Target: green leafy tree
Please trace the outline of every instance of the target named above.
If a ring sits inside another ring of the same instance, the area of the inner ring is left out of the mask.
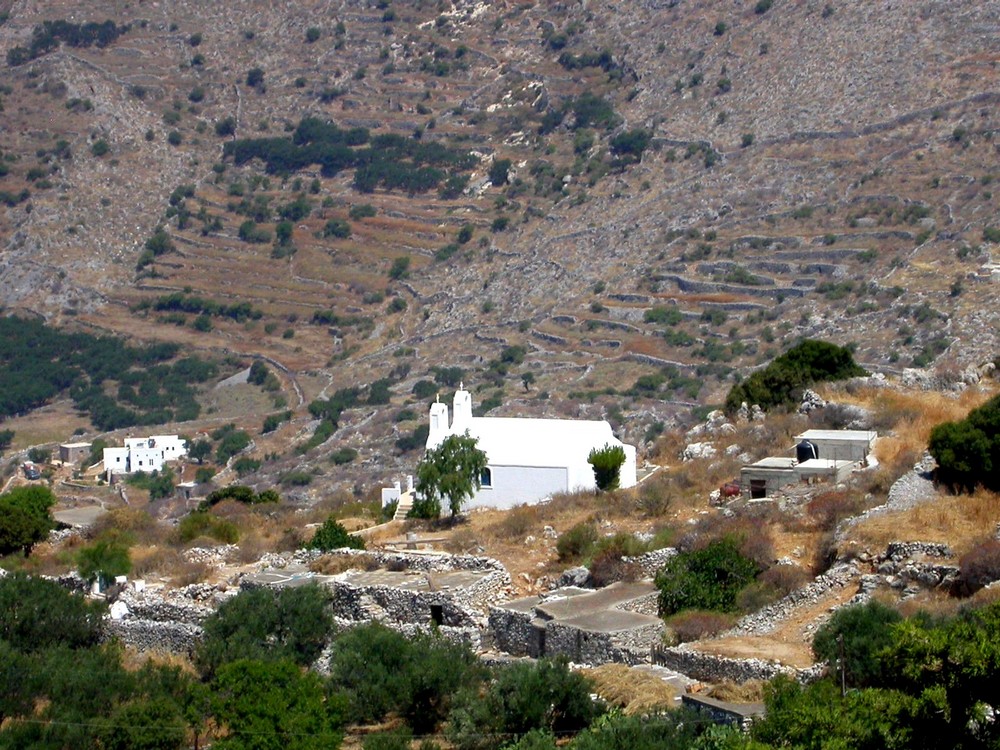
[[[182,710],[177,704],[165,697],[159,696],[130,701],[115,708],[106,721],[99,724],[98,734],[102,750],[179,750],[186,747],[186,727]]]
[[[602,449],[593,448],[588,455],[588,463],[592,466],[598,491],[610,491],[618,488],[620,480],[620,470],[626,459],[625,450],[620,446],[613,446],[606,444]]]
[[[605,721],[599,721],[586,731],[578,735],[569,746],[573,750],[686,750],[699,747],[696,743],[699,734],[712,724],[706,723],[705,718],[698,714],[682,710],[666,716],[653,716],[649,717],[612,715]]]
[[[316,531],[306,547],[323,551],[344,548],[361,549],[365,548],[364,540],[356,535],[349,534],[345,528],[331,515]]]
[[[97,644],[100,638],[103,607],[100,603],[71,593],[55,582],[21,573],[16,573],[0,578],[0,641],[23,652],[45,651],[59,646],[71,649],[85,648]]]
[[[13,430],[5,429],[0,431],[0,453],[7,450],[11,445],[15,435]]]
[[[864,687],[882,684],[880,652],[895,641],[891,626],[903,619],[895,610],[873,599],[865,604],[839,608],[831,619],[817,630],[812,643],[813,651],[817,658],[833,666],[839,664],[840,652],[840,638],[843,637],[844,664],[848,684],[857,687]]]
[[[741,554],[739,540],[730,536],[712,542],[702,549],[679,553],[671,558],[657,575],[655,580],[659,591],[659,608],[661,614],[668,615],[686,609],[700,609],[724,612],[736,611],[737,594],[749,584],[760,571],[756,563]]]
[[[827,342],[812,340],[806,340],[792,348],[730,390],[725,401],[725,411],[731,415],[740,407],[741,403],[756,404],[767,410],[782,406],[794,405],[801,396],[802,390],[813,383],[840,380],[864,375],[865,371],[857,365],[850,350]]]
[[[310,665],[318,656],[330,635],[333,622],[327,608],[330,594],[316,584],[277,590],[261,588],[244,591],[224,603],[204,623],[204,637],[196,652],[195,661],[204,674],[212,675],[224,664],[243,658],[266,660],[288,659],[302,666]]]
[[[463,645],[453,643],[435,634],[423,634],[410,639],[377,623],[372,623],[353,628],[340,635],[333,643],[331,659],[331,688],[347,697],[351,720],[362,722],[378,722],[392,712],[401,715],[416,734],[431,733],[450,710],[452,697],[461,689],[479,684],[482,677],[481,666],[473,653]]]
[[[322,750],[339,747],[342,737],[343,716],[342,702],[327,699],[321,679],[314,672],[304,671],[294,662],[283,660],[268,662],[242,659],[221,667],[213,682],[214,714],[219,724],[227,729],[226,736],[214,742],[213,747],[223,750]]]
[[[852,748],[878,750],[893,748],[941,747],[938,737],[929,744],[916,741],[920,733],[918,727],[923,723],[918,701],[898,691],[876,690],[851,691],[846,697],[842,696],[838,685],[832,679],[825,679],[804,687],[786,676],[778,676],[765,689],[766,717],[752,727],[753,739],[766,743],[768,747],[823,748]],[[960,745],[943,743],[952,748]]]
[[[939,480],[956,491],[971,491],[980,484],[994,491],[1000,491],[1000,396],[996,396],[971,412],[964,420],[939,424],[932,429],[927,449],[939,464],[935,474]]]
[[[34,486],[17,487],[0,496],[0,554],[8,554],[21,550],[26,558],[35,544],[45,538],[54,525],[50,510],[57,500],[48,487]]]
[[[489,179],[494,186],[501,186],[506,184],[512,163],[511,159],[495,159],[491,165],[489,172]]]
[[[435,448],[428,451],[416,468],[417,481],[416,488],[418,498],[411,513],[417,517],[434,518],[440,516],[442,499],[447,499],[453,517],[460,513],[463,503],[472,498],[480,486],[480,478],[487,465],[487,455],[477,447],[477,439],[466,434],[449,436]]]
[[[193,442],[188,449],[188,455],[191,459],[196,460],[199,464],[203,464],[205,458],[211,455],[212,451],[212,446],[210,442],[206,440],[199,440]]]
[[[89,581],[99,580],[105,583],[112,580],[117,576],[125,575],[131,571],[131,560],[128,546],[123,541],[116,539],[101,539],[80,550],[77,557],[77,565],[81,576]]]
[[[603,709],[590,698],[592,690],[590,682],[580,673],[571,671],[565,659],[542,659],[537,662],[514,664],[498,669],[484,696],[477,690],[467,691],[457,698],[449,718],[448,737],[460,750],[485,750],[492,746],[494,736],[523,735],[535,729],[561,735],[584,730]]]

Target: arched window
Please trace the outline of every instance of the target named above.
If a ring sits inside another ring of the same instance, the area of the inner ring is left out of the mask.
[[[480,477],[480,484],[481,488],[492,488],[492,473],[491,468],[487,467],[482,470]]]

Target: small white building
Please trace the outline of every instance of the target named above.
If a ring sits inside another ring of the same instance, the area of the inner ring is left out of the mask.
[[[798,441],[808,441],[816,447],[816,458],[838,461],[865,462],[872,451],[877,435],[876,431],[856,430],[838,430],[810,429],[794,438]]]
[[[187,442],[176,435],[159,435],[141,438],[126,438],[124,447],[106,447],[103,452],[103,464],[109,480],[113,474],[129,474],[139,471],[147,472],[160,471],[166,462],[177,460],[187,454]]]
[[[510,508],[516,505],[536,503],[556,493],[596,489],[593,469],[587,460],[591,450],[609,445],[624,448],[626,459],[620,470],[620,487],[627,488],[636,485],[636,448],[623,443],[614,436],[610,424],[604,420],[580,420],[492,417],[473,417],[471,394],[461,386],[454,396],[452,419],[450,423],[447,405],[436,401],[429,409],[430,428],[426,444],[428,450],[435,448],[448,436],[468,434],[478,440],[477,447],[486,453],[488,465],[481,478],[481,487],[466,507]]]

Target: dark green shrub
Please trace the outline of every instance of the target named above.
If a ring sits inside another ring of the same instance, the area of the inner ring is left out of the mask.
[[[344,239],[350,237],[351,233],[350,223],[341,219],[331,219],[326,222],[323,232],[323,237],[332,237]]]
[[[895,642],[892,625],[902,620],[901,614],[874,599],[862,605],[847,606],[838,609],[827,623],[820,627],[813,639],[812,648],[817,659],[826,662],[832,666],[837,664],[840,657],[839,638],[843,636],[843,650],[848,684],[855,687],[864,687],[881,684],[883,669],[880,658],[880,652]]]
[[[661,614],[668,615],[687,609],[700,609],[721,612],[732,612],[737,609],[736,598],[740,591],[751,582],[760,570],[756,564],[740,552],[741,541],[731,535],[711,543],[702,549],[679,553],[668,561],[656,577],[656,584],[659,589],[659,607]]]
[[[333,452],[330,456],[331,462],[338,466],[349,464],[357,458],[358,454],[357,450],[349,447],[344,447]]]
[[[864,375],[865,371],[856,364],[850,350],[827,342],[812,340],[805,340],[774,360],[767,366],[731,389],[725,401],[725,411],[730,414],[735,412],[743,402],[759,405],[766,410],[781,406],[796,405],[803,389],[813,383],[840,380]]]
[[[223,665],[237,660],[254,659],[265,661],[290,660],[301,666],[308,666],[317,658],[325,645],[331,631],[332,619],[327,606],[331,594],[316,584],[278,589],[260,588],[241,591],[238,595],[222,603],[216,612],[204,622],[204,636],[196,651],[195,662],[204,675],[211,676]]]
[[[237,473],[238,476],[242,477],[257,471],[262,465],[260,460],[246,456],[242,456],[234,461],[232,467]]]
[[[349,214],[350,219],[357,220],[364,218],[368,218],[376,216],[376,208],[370,204],[359,204],[351,207]]]
[[[561,561],[575,561],[589,556],[596,546],[598,538],[597,528],[592,524],[588,523],[581,523],[571,528],[559,536],[556,546],[558,556]]]
[[[588,455],[588,463],[592,466],[598,491],[610,491],[618,488],[620,479],[620,470],[626,459],[625,450],[620,446],[605,445],[602,449],[593,448]]]
[[[234,544],[239,540],[239,532],[236,526],[232,522],[216,517],[205,511],[196,511],[184,517],[178,525],[178,537],[183,544],[200,537],[209,537],[223,543]]]
[[[409,256],[401,256],[396,258],[395,258],[389,271],[388,275],[390,279],[397,280],[406,279],[409,275],[409,271],[411,260]]]
[[[534,730],[545,730],[560,736],[581,731],[603,712],[603,706],[594,702],[590,696],[592,689],[590,681],[578,672],[571,671],[565,659],[542,659],[536,662],[513,664],[499,668],[484,695],[477,690],[463,692],[457,697],[449,718],[447,737],[459,750],[487,750],[493,747],[493,736],[517,737]]]
[[[72,593],[54,581],[15,572],[0,579],[0,643],[6,643],[22,652],[45,651],[58,645],[71,649],[83,648],[96,645],[101,639],[103,602],[93,601]]]
[[[936,478],[955,491],[972,491],[980,484],[994,491],[1000,490],[1000,396],[996,396],[971,412],[964,420],[939,424],[932,429],[928,446],[928,450],[937,462]]]
[[[310,549],[317,549],[323,551],[328,551],[342,548],[365,549],[364,541],[360,537],[349,534],[346,530],[332,515],[316,531],[307,546]]]
[[[511,159],[495,159],[491,165],[489,171],[489,179],[494,186],[501,186],[506,184],[512,163]]]
[[[431,734],[450,709],[452,698],[459,690],[477,685],[481,680],[482,670],[475,656],[466,646],[452,643],[439,636],[422,634],[410,639],[377,623],[353,628],[342,634],[334,641],[330,667],[332,683],[348,697],[351,719],[367,723],[381,721],[391,712],[401,716],[416,734]]]

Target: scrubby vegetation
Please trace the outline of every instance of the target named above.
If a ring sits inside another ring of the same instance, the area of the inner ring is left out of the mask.
[[[956,491],[971,491],[981,485],[992,491],[1000,491],[1000,395],[970,412],[964,420],[941,423],[931,431],[928,449],[938,464],[936,475],[939,480]]]
[[[225,144],[225,152],[238,166],[254,159],[262,159],[268,172],[286,175],[316,164],[325,177],[332,177],[347,169],[355,169],[354,186],[359,192],[369,193],[380,187],[418,193],[435,189],[450,176],[467,171],[475,165],[475,158],[467,152],[432,142],[425,142],[393,134],[371,135],[366,128],[342,129],[330,122],[311,117],[301,119],[291,138],[265,138],[236,140]]]
[[[34,409],[67,392],[79,409],[88,413],[95,426],[102,430],[195,419],[200,411],[193,386],[217,375],[218,365],[193,356],[175,360],[180,348],[173,344],[157,344],[141,347],[125,345],[116,338],[58,331],[34,319],[5,317],[0,320],[0,414],[10,416]],[[105,386],[108,381],[118,382],[117,399],[108,394]]]
[[[856,364],[850,350],[827,342],[811,340],[805,340],[774,360],[763,369],[754,373],[743,382],[733,387],[726,398],[725,407],[727,413],[734,413],[742,403],[755,404],[766,410],[796,405],[804,388],[814,383],[841,380],[866,374],[864,370]]]

